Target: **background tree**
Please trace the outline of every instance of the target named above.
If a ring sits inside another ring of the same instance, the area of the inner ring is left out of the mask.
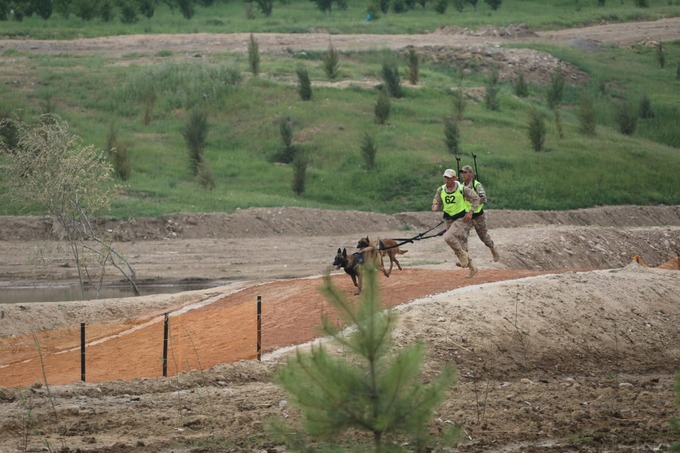
[[[447,116],[444,120],[444,134],[445,138],[444,141],[448,152],[454,155],[460,154],[460,131],[457,123],[455,119]]]
[[[453,107],[454,115],[455,119],[459,121],[463,120],[464,116],[465,106],[466,106],[465,97],[462,87],[460,87],[452,92],[453,100]]]
[[[513,85],[513,91],[516,96],[521,97],[527,97],[529,93],[527,84],[524,75],[523,71],[520,71]]]
[[[402,98],[401,84],[398,67],[396,62],[393,58],[383,63],[381,72],[385,86],[386,86],[388,94],[392,97],[397,98]]]
[[[487,5],[493,10],[495,11],[499,9],[501,5],[502,1],[503,0],[484,0]]]
[[[620,132],[626,135],[633,135],[636,129],[638,114],[635,108],[630,101],[626,100],[621,102],[616,109],[615,118]]]
[[[383,87],[379,92],[374,110],[376,123],[381,125],[386,124],[389,119],[391,110],[391,100],[387,88]]]
[[[32,0],[31,3],[35,13],[41,17],[46,20],[50,18],[52,14],[53,10],[52,0]]]
[[[194,16],[195,12],[195,0],[176,0],[181,13],[185,19],[190,19]]]
[[[528,136],[530,140],[533,151],[539,152],[543,150],[545,140],[546,132],[545,119],[542,113],[536,108],[534,108],[530,111],[528,127]]]
[[[339,58],[337,50],[333,46],[330,42],[328,49],[326,53],[322,55],[322,59],[323,63],[324,71],[327,77],[331,80],[335,80],[338,75],[339,62]]]
[[[561,120],[560,109],[563,97],[565,81],[564,75],[561,69],[557,68],[551,75],[551,82],[548,88],[547,94],[546,96],[548,105],[554,114],[556,129],[560,138],[564,138],[563,128]]]
[[[469,4],[470,3],[472,5],[475,12],[477,11],[477,8],[478,0],[467,0]]]
[[[256,0],[259,8],[261,12],[266,16],[264,17],[269,17],[272,15],[273,9],[273,0]]]
[[[383,311],[380,301],[375,268],[369,265],[361,265],[365,288],[358,304],[348,298],[344,292],[333,285],[329,273],[324,278],[323,294],[341,319],[354,328],[350,333],[341,332],[336,324],[324,315],[322,319],[322,329],[344,352],[345,357],[332,354],[321,344],[313,346],[308,354],[299,350],[276,374],[275,379],[291,397],[292,404],[301,409],[304,432],[316,440],[332,439],[349,430],[365,431],[370,435],[374,451],[395,451],[404,440],[413,451],[424,451],[432,441],[428,434],[428,424],[436,407],[440,405],[447,391],[456,381],[456,372],[447,366],[427,384],[423,384],[419,378],[425,353],[424,345],[420,342],[398,351],[392,346],[392,333],[397,319],[396,310]],[[284,439],[294,451],[311,451],[303,433],[290,430],[282,419],[273,421],[270,429]],[[456,428],[449,434],[457,435]]]
[[[309,162],[306,153],[299,148],[295,153],[292,163],[293,172],[292,189],[295,194],[299,196],[304,194],[306,182],[306,172]]]
[[[594,104],[594,96],[588,91],[583,91],[579,99],[579,105],[577,114],[580,126],[580,132],[585,135],[592,136],[596,135],[596,112]]]
[[[639,112],[639,118],[644,119],[650,119],[656,117],[651,107],[651,101],[647,94],[643,94],[643,95],[640,101]]]
[[[449,0],[434,0],[434,9],[438,14],[442,14],[443,15],[445,13],[447,9],[449,4]]]
[[[297,150],[293,142],[293,122],[292,118],[288,116],[285,116],[279,119],[279,131],[282,143],[282,145],[275,154],[273,161],[281,163],[291,163],[296,156]]]
[[[188,151],[190,168],[195,177],[198,173],[198,168],[203,160],[203,155],[204,151],[207,146],[207,138],[209,127],[206,112],[200,109],[197,109],[192,111],[184,128],[182,134],[186,142]]]
[[[497,67],[493,67],[491,71],[490,76],[486,83],[484,100],[486,109],[493,111],[498,111],[500,108],[500,104],[498,98],[498,94],[500,90],[499,83],[499,75]]]
[[[86,284],[92,285],[99,294],[106,270],[110,265],[117,269],[131,285],[135,295],[139,295],[134,270],[123,255],[116,251],[108,240],[97,231],[95,218],[110,206],[110,196],[114,187],[112,183],[112,169],[105,156],[92,145],[84,145],[79,137],[71,133],[67,123],[55,115],[41,115],[35,124],[31,125],[21,122],[14,123],[19,136],[16,148],[8,149],[3,141],[1,150],[12,156],[8,159],[11,197],[25,204],[33,204],[45,209],[54,220],[54,230],[58,231],[61,239],[65,239],[76,264],[83,299]]]
[[[296,72],[298,79],[298,90],[300,97],[303,101],[307,101],[312,99],[312,87],[308,71],[306,67],[301,65],[296,68]]]
[[[255,76],[259,74],[260,65],[260,61],[259,46],[253,34],[251,32],[249,39],[248,48],[249,64],[251,72]]]
[[[409,47],[408,52],[408,78],[411,85],[417,85],[419,78],[419,58],[417,53],[414,47]]]
[[[365,133],[362,139],[361,148],[361,154],[365,165],[367,170],[371,171],[375,170],[376,166],[376,162],[377,148],[374,138],[369,133]]]
[[[547,103],[550,109],[554,110],[560,106],[562,102],[564,92],[565,80],[564,74],[560,68],[557,68],[551,75],[551,80],[546,93],[546,97]]]
[[[347,4],[346,0],[312,0],[317,6],[319,10],[328,14],[329,16],[332,12],[332,7],[334,2],[341,10],[347,9]]]

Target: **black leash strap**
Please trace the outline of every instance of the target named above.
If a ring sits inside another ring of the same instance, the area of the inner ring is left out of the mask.
[[[378,246],[379,250],[387,250],[398,247],[405,244],[410,243],[414,243],[414,241],[420,240],[443,235],[445,233],[446,229],[445,229],[438,233],[431,235],[427,236],[427,233],[437,228],[445,222],[445,220],[441,220],[438,224],[431,228],[411,238],[396,238],[392,239],[399,242],[396,245],[388,247],[384,247],[381,240]]]

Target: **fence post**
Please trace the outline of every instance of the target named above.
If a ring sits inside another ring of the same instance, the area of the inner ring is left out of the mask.
[[[162,373],[163,377],[167,377],[167,370],[168,340],[169,320],[169,316],[167,311],[164,316],[164,327],[163,350],[163,354]]]
[[[80,348],[81,354],[81,381],[84,382],[86,381],[86,366],[85,339],[86,335],[85,334],[85,322],[81,322],[81,344]]]
[[[261,297],[259,294],[257,297],[257,360],[261,362]]]

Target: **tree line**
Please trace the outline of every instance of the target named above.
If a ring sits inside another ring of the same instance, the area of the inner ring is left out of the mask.
[[[108,23],[118,17],[122,23],[136,23],[141,17],[152,18],[158,5],[165,4],[173,10],[177,9],[188,20],[194,16],[196,6],[210,7],[218,0],[27,0],[0,0],[0,21],[13,20],[21,21],[26,17],[39,16],[46,20],[54,14],[68,19],[72,16],[88,21],[98,19]],[[389,12],[402,13],[419,7],[425,9],[427,2],[432,2],[434,10],[443,15],[451,2],[458,11],[462,11],[465,4],[469,3],[476,10],[478,0],[368,0],[367,11],[372,20],[379,18],[380,13],[385,14]],[[342,10],[347,9],[347,0],[309,0],[321,11],[331,15],[334,6]],[[256,5],[258,10],[268,17],[272,15],[275,0],[246,0],[247,3]],[[503,0],[484,0],[493,10],[497,10]],[[281,0],[284,4],[292,0]]]

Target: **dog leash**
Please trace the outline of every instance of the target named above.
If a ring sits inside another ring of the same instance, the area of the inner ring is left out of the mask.
[[[405,244],[410,243],[414,243],[414,241],[420,240],[443,235],[447,231],[445,229],[435,234],[429,236],[426,234],[437,228],[445,222],[445,220],[441,220],[438,224],[431,228],[411,238],[391,238],[394,240],[399,242],[396,245],[388,247],[384,247],[381,240],[378,246],[378,250],[387,250],[398,247]]]

